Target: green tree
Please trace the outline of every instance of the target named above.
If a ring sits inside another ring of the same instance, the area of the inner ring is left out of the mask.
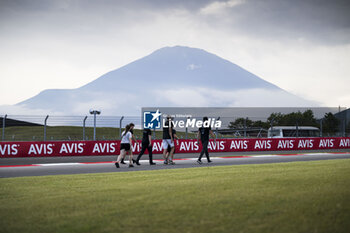
[[[228,126],[230,128],[244,128],[245,124],[248,129],[248,127],[252,127],[253,123],[253,121],[248,118],[237,118],[234,122],[230,122]]]
[[[302,115],[301,123],[302,125],[313,126],[319,127],[319,124],[317,122],[316,118],[315,118],[312,110],[306,110]]]
[[[268,122],[264,122],[260,120],[256,121],[253,121],[252,127],[258,128],[262,128],[267,129],[270,127],[270,123]]]
[[[307,110],[303,113],[299,111],[297,112],[293,112],[288,114],[276,113],[272,113],[268,119],[268,123],[269,122],[273,121],[273,125],[286,126],[294,126],[297,124],[300,126],[314,126],[319,127],[319,126],[316,119],[315,118],[312,110]]]
[[[328,113],[326,113],[323,119],[323,132],[326,133],[330,133],[332,134],[338,131],[339,129],[340,121],[330,112]]]
[[[273,125],[281,125],[282,120],[283,116],[283,114],[281,113],[272,113],[268,118],[268,122],[271,123],[271,121]]]
[[[262,120],[257,121],[253,121],[248,118],[238,118],[234,121],[229,123],[229,128],[244,128],[245,122],[247,128],[261,128],[268,129],[271,125],[271,120],[274,126],[294,126],[298,123],[299,126],[312,126],[319,127],[319,124],[317,122],[316,118],[315,118],[312,110],[307,110],[303,113],[299,111],[297,112],[288,113],[290,114],[274,113],[270,114],[266,122],[260,121]]]

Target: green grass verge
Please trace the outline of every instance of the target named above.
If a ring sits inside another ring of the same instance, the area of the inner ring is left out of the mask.
[[[0,232],[167,232],[308,232],[347,232],[350,228],[350,159],[340,160],[301,162],[278,164],[207,167],[199,168],[115,173],[13,178],[0,179]]]
[[[15,127],[11,127],[5,128],[5,141],[40,141],[44,140],[44,126],[17,126]],[[46,129],[46,138],[49,142],[49,140],[83,140],[83,127],[69,126],[48,126]],[[96,140],[118,140],[120,132],[119,128],[107,127],[97,127],[96,130]],[[87,140],[93,140],[93,127],[85,127],[85,135]],[[134,132],[136,139],[142,139],[142,130],[136,129],[135,128]],[[178,131],[176,135],[180,138],[185,138],[185,132]],[[162,131],[156,131],[156,139],[162,139]],[[196,134],[192,133],[188,133],[188,138],[195,138]],[[0,132],[2,132],[2,128],[0,128]]]

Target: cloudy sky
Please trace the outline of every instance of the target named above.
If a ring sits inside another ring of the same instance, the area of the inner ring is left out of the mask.
[[[147,55],[157,49],[167,46],[181,45],[203,49],[230,61],[296,95],[318,102],[322,106],[350,106],[350,1],[334,0],[228,0],[224,1],[198,0],[131,0],[125,1],[113,0],[0,0],[0,105],[16,104],[33,96],[45,89],[77,88],[97,78],[107,72],[118,68]]]

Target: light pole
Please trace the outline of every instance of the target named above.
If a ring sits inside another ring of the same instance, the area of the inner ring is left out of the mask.
[[[95,142],[96,138],[96,115],[98,115],[102,112],[99,110],[90,110],[90,114],[94,115],[94,134],[93,139]]]

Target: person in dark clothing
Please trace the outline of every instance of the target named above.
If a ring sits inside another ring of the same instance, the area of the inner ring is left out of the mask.
[[[143,130],[142,147],[141,152],[139,154],[136,160],[136,164],[139,165],[140,165],[139,161],[146,150],[147,148],[149,155],[149,161],[150,165],[154,165],[157,164],[153,162],[152,155],[152,141],[151,130],[149,129],[145,129]]]
[[[212,162],[210,159],[208,149],[209,137],[209,133],[214,139],[215,144],[216,142],[215,135],[212,131],[210,126],[208,127],[204,127],[204,126],[198,129],[197,137],[198,143],[200,138],[202,145],[202,150],[197,161],[197,163],[202,164],[202,161],[201,161],[203,154],[205,154],[207,159],[208,163]],[[204,123],[204,122],[208,121],[208,117],[204,117],[203,120],[203,125]]]
[[[174,145],[174,140],[173,136],[172,131],[174,127],[171,116],[167,116],[167,120],[164,125],[163,128],[163,142],[162,140],[163,150],[164,164],[168,164],[169,162],[168,160],[169,156],[170,155],[171,159],[173,157]],[[167,149],[169,145],[171,148],[170,154],[167,156]]]

